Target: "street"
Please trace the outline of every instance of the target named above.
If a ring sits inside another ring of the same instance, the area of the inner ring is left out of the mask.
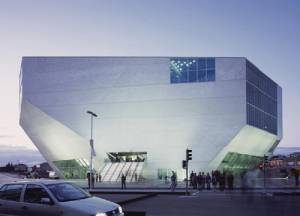
[[[239,193],[220,193],[218,192],[214,193],[205,192],[191,196],[169,195],[159,195],[138,201],[129,203],[124,205],[123,206],[124,211],[139,212],[146,212],[146,216],[158,216],[181,215],[197,216],[201,215],[206,216],[237,216],[241,215],[246,216],[284,216],[297,215],[300,211],[300,204],[299,206],[300,196],[295,195],[283,196],[265,195],[261,193],[249,193],[245,194]],[[109,199],[113,201],[119,196],[117,195],[100,195],[101,197]]]

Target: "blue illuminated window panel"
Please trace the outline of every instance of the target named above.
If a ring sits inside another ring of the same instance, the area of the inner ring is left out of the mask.
[[[175,58],[171,58],[170,61],[170,79],[171,83],[177,83],[196,82],[200,82],[215,81],[215,58],[203,58],[177,57]]]

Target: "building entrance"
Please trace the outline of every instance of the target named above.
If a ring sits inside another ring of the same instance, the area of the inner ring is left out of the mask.
[[[126,181],[129,182],[136,182],[140,180],[141,178],[143,167],[147,157],[147,153],[145,152],[111,152],[107,153],[107,158],[103,167],[101,168],[100,173],[102,181],[109,182],[116,182],[121,181],[121,176],[124,175],[126,176]]]

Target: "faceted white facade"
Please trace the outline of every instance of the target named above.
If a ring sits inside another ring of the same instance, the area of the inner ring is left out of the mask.
[[[108,152],[148,152],[143,171],[143,176],[147,178],[156,178],[158,169],[175,170],[181,179],[184,175],[184,171],[181,167],[181,162],[185,157],[185,148],[193,149],[193,159],[190,163],[190,170],[205,171],[219,168],[228,153],[233,153],[261,157],[276,146],[282,138],[281,95],[281,88],[277,85],[277,133],[271,133],[267,129],[252,126],[247,123],[246,74],[246,58],[215,58],[215,81],[200,82],[170,83],[170,57],[23,57],[20,80],[21,106],[20,124],[44,157],[56,171],[60,172],[53,162],[62,160],[83,159],[89,160],[90,118],[85,111],[91,110],[100,116],[94,120],[94,135],[96,155],[94,163],[96,169],[102,169]],[[234,166],[239,166],[237,161]]]

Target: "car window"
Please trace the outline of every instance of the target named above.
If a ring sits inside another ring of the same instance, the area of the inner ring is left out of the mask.
[[[15,201],[19,202],[20,200],[21,193],[23,188],[23,184],[14,184],[10,185],[6,185],[0,193],[0,199],[4,200],[8,200]]]
[[[66,183],[61,183],[57,184],[53,184],[47,185],[47,187],[52,193],[56,198],[58,201],[63,202],[75,200],[84,199],[91,197],[91,195],[86,192],[82,189],[72,184]]]
[[[6,187],[6,185],[1,185],[0,190],[1,191],[3,191]]]
[[[24,202],[32,203],[43,204],[42,202],[42,198],[48,198],[51,202],[51,199],[49,195],[46,190],[42,187],[38,185],[32,184],[28,184],[26,188],[24,198]]]

